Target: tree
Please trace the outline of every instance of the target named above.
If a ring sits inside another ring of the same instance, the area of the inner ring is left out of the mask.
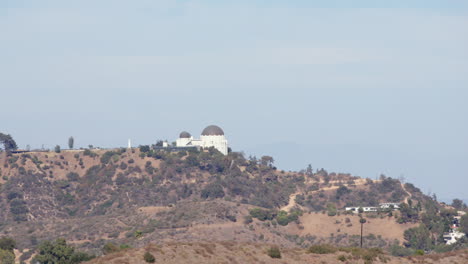
[[[111,242],[106,243],[103,247],[102,252],[103,250],[104,255],[116,252],[117,252],[121,249],[118,246]]]
[[[153,263],[155,262],[155,258],[154,255],[150,254],[152,253],[146,252],[145,251],[144,258],[145,262],[149,263]]]
[[[408,229],[404,231],[404,237],[407,241],[404,243],[406,247],[409,247],[415,249],[426,250],[431,248],[432,243],[431,234],[428,228],[423,224],[420,225],[420,226]]]
[[[68,143],[69,149],[73,149],[74,145],[74,139],[72,136],[68,139]]]
[[[0,249],[8,251],[13,251],[16,247],[16,241],[9,237],[4,237],[0,238]]]
[[[16,150],[17,149],[17,145],[11,135],[7,134],[0,133],[0,144],[3,144],[5,151],[8,154],[6,155],[10,155],[12,150]]]
[[[205,188],[204,188],[201,193],[201,197],[205,199],[210,198],[221,198],[225,196],[225,193],[222,186],[218,183],[213,183],[206,185]]]
[[[452,206],[453,207],[456,209],[461,210],[465,208],[466,207],[466,203],[465,205],[462,200],[458,199],[453,199]]]
[[[79,263],[83,261],[87,261],[95,257],[82,252],[75,252],[74,247],[67,245],[66,240],[60,238],[53,242],[48,241],[44,242],[40,245],[38,249],[38,254],[34,258],[32,263],[47,264],[72,264]]]
[[[139,147],[140,151],[140,152],[145,153],[149,152],[150,150],[150,146],[148,145],[142,145]]]
[[[273,166],[274,161],[273,157],[269,156],[262,156],[260,161],[261,165],[271,167]]]
[[[460,220],[460,230],[466,234],[468,237],[468,214],[466,214],[462,216]]]
[[[61,149],[59,145],[56,145],[54,149],[56,153],[60,153],[61,151]]]
[[[15,262],[15,256],[13,252],[11,251],[0,249],[0,263],[5,264],[14,264]]]
[[[272,258],[281,258],[281,254],[280,250],[277,246],[273,246],[269,248],[267,252],[268,256],[270,256]]]

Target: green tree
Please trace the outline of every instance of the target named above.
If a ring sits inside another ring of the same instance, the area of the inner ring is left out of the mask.
[[[453,199],[452,206],[453,207],[456,209],[461,210],[465,208],[466,208],[466,204],[464,204],[462,200],[458,199]]]
[[[311,164],[309,164],[306,169],[306,175],[311,176],[313,176],[313,169]]]
[[[277,216],[276,217],[277,223],[280,225],[285,226],[289,224],[289,219],[287,213],[288,212],[283,211],[279,211]]]
[[[462,216],[460,220],[460,230],[466,234],[468,237],[468,214],[466,214]]]
[[[417,249],[426,250],[431,248],[432,244],[431,234],[428,228],[423,224],[422,224],[417,227],[412,228],[405,230],[404,235],[404,239],[407,241],[404,243],[406,247],[411,247],[409,248]]]
[[[146,153],[150,151],[150,146],[148,145],[143,145],[139,147],[139,148],[142,153]]]
[[[153,263],[155,262],[155,258],[154,255],[150,254],[152,253],[146,252],[145,251],[144,257],[143,257],[145,261],[145,262],[149,263]]]
[[[60,153],[61,151],[61,149],[59,145],[56,145],[54,149],[56,153]]]
[[[6,155],[10,155],[12,150],[16,150],[17,149],[17,145],[11,135],[7,134],[0,133],[0,144],[3,144],[5,151],[8,154]]]
[[[280,250],[277,246],[273,246],[268,249],[267,254],[272,258],[281,258],[281,254]]]
[[[68,142],[69,149],[73,149],[74,145],[74,139],[71,135],[71,137],[69,137]]]
[[[262,156],[260,161],[261,165],[271,167],[273,166],[274,161],[273,157],[269,156]]]
[[[121,249],[118,246],[111,242],[109,242],[104,245],[102,250],[105,255],[108,254],[116,252],[117,252]]]
[[[38,254],[34,257],[33,262],[37,262],[40,264],[73,264],[78,263],[92,259],[95,257],[82,252],[75,252],[74,247],[67,245],[66,240],[64,239],[58,239],[53,242],[48,241],[41,243],[38,249]]]
[[[0,249],[13,252],[13,251],[16,247],[16,241],[13,239],[9,237],[1,237],[0,240]]]
[[[210,198],[221,198],[225,196],[225,193],[222,186],[218,183],[213,183],[206,185],[205,188],[204,188],[201,193],[201,197],[205,199]]]
[[[5,264],[14,264],[15,262],[15,256],[13,252],[11,251],[0,249],[0,263]]]

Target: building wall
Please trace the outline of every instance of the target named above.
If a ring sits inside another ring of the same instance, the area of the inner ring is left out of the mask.
[[[176,146],[179,147],[183,147],[187,146],[190,142],[191,141],[193,140],[193,137],[189,138],[178,138],[176,141]]]
[[[206,148],[213,147],[220,151],[222,154],[227,155],[228,153],[228,142],[225,137],[226,136],[201,136],[200,141],[201,139],[202,145],[202,147]]]

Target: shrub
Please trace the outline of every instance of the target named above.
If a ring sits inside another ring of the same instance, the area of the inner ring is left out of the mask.
[[[69,181],[78,181],[79,177],[79,175],[78,174],[74,172],[71,172],[66,175],[68,176],[66,176]]]
[[[410,256],[414,254],[414,250],[412,250],[412,249],[400,246],[397,244],[390,246],[390,251],[391,255],[399,257],[403,257]]]
[[[7,237],[3,237],[1,238],[0,239],[0,249],[9,251],[13,251],[16,247],[16,241],[11,238]]]
[[[8,193],[7,198],[10,201],[16,198],[23,199],[23,194],[19,192],[11,191],[13,192]]]
[[[112,151],[106,151],[102,156],[100,160],[101,160],[101,163],[106,164],[112,159],[112,161],[116,162],[119,158],[119,153]]]
[[[244,217],[244,224],[249,224],[253,222],[253,220],[252,216],[248,215]]]
[[[274,219],[276,215],[273,211],[269,210],[266,210],[258,208],[255,208],[250,210],[250,215],[251,217],[259,219],[261,221],[272,220]]]
[[[309,253],[320,254],[329,254],[334,253],[338,250],[336,248],[330,245],[312,245],[308,250]]]
[[[270,256],[272,258],[281,258],[281,253],[278,247],[277,246],[273,246],[269,248],[267,252],[268,256]]]
[[[93,152],[89,149],[85,149],[83,155],[85,156],[89,156],[93,158],[97,156],[97,154]]]
[[[10,204],[10,211],[14,214],[16,215],[25,214],[29,212],[28,208],[25,201],[21,199],[17,198],[16,198],[12,200]]]
[[[116,252],[117,252],[121,249],[118,246],[110,242],[104,245],[102,250],[105,255],[108,254]]]
[[[61,149],[59,145],[56,145],[54,149],[54,150],[56,153],[60,153],[61,151]]]
[[[0,249],[0,263],[5,264],[14,264],[15,262],[15,256],[13,252],[12,251],[8,251],[6,250]]]
[[[284,226],[288,225],[289,221],[289,219],[287,213],[284,211],[280,211],[277,216],[276,219],[278,224]]]
[[[119,166],[121,170],[126,170],[128,166],[125,162],[121,162],[120,166]]]
[[[144,257],[143,257],[145,261],[145,262],[149,263],[153,263],[155,262],[155,258],[154,255],[150,254],[152,253],[146,252],[145,251]]]
[[[95,257],[82,252],[75,252],[74,247],[67,245],[65,239],[58,239],[53,242],[48,241],[44,242],[39,246],[38,251],[39,252],[34,258],[32,262],[41,264],[56,263],[67,263],[72,264],[90,260]]]
[[[346,260],[346,256],[342,255],[339,255],[341,256],[338,256],[338,260],[339,260],[343,262],[347,261]]]
[[[224,190],[223,189],[221,185],[217,183],[211,183],[213,184],[209,184],[202,190],[201,195],[201,197],[205,199],[210,198],[221,198],[225,196]]]

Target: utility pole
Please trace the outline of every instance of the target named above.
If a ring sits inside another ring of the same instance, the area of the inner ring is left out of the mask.
[[[361,218],[360,220],[361,226],[361,233],[360,246],[362,249],[363,243],[363,224],[366,223],[366,219],[365,218]]]

